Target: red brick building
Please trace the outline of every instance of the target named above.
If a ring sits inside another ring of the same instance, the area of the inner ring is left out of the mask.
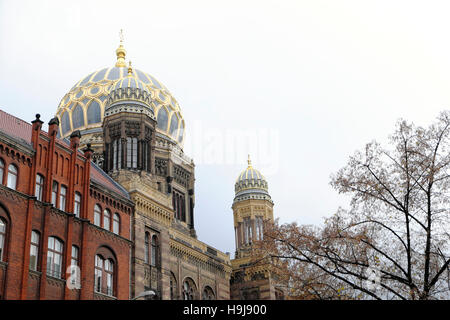
[[[37,114],[35,120],[30,124],[0,110],[0,299],[130,299],[130,256],[132,245],[130,238],[130,228],[133,205],[127,192],[91,161],[92,151],[89,146],[84,151],[78,150],[81,134],[77,130],[71,134],[70,141],[57,138],[59,122],[57,118],[50,120],[48,132],[42,131],[42,122]]]

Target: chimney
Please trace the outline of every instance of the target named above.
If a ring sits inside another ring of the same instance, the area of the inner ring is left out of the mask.
[[[80,143],[81,134],[79,130],[77,130],[73,132],[72,133],[70,136],[70,144],[71,148],[76,150],[79,147]]]

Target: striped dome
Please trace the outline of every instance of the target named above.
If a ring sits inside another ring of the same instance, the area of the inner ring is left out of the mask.
[[[144,82],[134,77],[129,76],[121,79],[117,81],[112,90],[116,90],[120,88],[126,88],[128,87],[133,88],[137,88],[150,93],[149,89],[147,87]]]
[[[182,145],[184,141],[185,125],[179,104],[165,86],[149,74],[142,71],[136,68],[132,69],[131,79],[128,75],[128,69],[124,63],[125,53],[124,49],[118,50],[116,65],[112,67],[99,69],[91,73],[77,82],[61,100],[56,112],[56,116],[59,120],[60,126],[58,134],[62,138],[69,137],[72,132],[79,129],[83,134],[87,134],[91,132],[101,132],[107,99],[111,91],[118,86],[131,87],[143,87],[151,94],[155,115],[157,119],[157,132],[166,137]]]
[[[248,161],[248,166],[245,170],[241,172],[236,181],[235,186],[235,201],[251,199],[270,199],[268,192],[268,184],[264,176],[257,169],[253,168],[251,162],[250,157]]]

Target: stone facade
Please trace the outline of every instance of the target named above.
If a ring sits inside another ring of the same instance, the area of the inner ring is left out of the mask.
[[[269,262],[264,263],[260,261],[259,257],[255,257],[252,251],[252,247],[255,241],[263,240],[264,227],[264,223],[270,223],[274,221],[273,210],[273,203],[268,192],[267,182],[260,172],[253,168],[250,159],[248,168],[241,173],[236,182],[235,187],[236,195],[232,206],[234,223],[236,248],[235,259],[231,260],[232,268],[232,273],[230,283],[230,298],[233,300],[267,300],[284,299],[285,295],[285,290],[277,281],[278,275],[277,270],[273,264]]]

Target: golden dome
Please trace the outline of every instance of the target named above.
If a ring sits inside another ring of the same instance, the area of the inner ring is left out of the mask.
[[[264,176],[258,170],[254,169],[251,163],[250,156],[248,158],[248,166],[245,170],[241,172],[236,181],[235,186],[235,202],[238,201],[250,199],[265,199],[270,200],[270,196],[268,193],[268,184]]]
[[[152,99],[152,105],[157,121],[157,132],[177,142],[182,145],[184,140],[184,133],[185,123],[178,103],[165,86],[150,75],[136,68],[131,68],[131,74],[128,76],[128,69],[125,63],[125,56],[126,52],[121,41],[120,46],[116,51],[117,61],[114,67],[105,68],[95,71],[78,81],[62,99],[60,102],[56,112],[56,116],[59,120],[60,124],[59,131],[59,136],[63,138],[68,137],[74,130],[79,130],[83,133],[101,132],[102,124],[108,95],[118,82],[123,82],[124,78],[132,77],[128,81],[138,84],[144,84]]]

